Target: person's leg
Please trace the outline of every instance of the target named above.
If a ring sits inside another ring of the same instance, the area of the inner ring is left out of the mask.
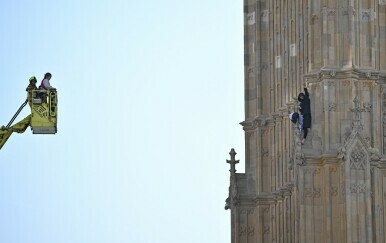
[[[302,138],[301,142],[303,145],[308,134],[308,128],[303,127],[303,133],[304,131],[303,136],[303,140]]]

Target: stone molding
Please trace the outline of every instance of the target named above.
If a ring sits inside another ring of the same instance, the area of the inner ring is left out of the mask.
[[[359,80],[371,80],[376,81],[381,80],[385,82],[386,82],[386,80],[385,75],[378,71],[372,70],[360,69],[354,68],[346,69],[324,68],[321,69],[321,70],[307,74],[304,75],[304,76],[308,82],[313,83],[320,82],[327,79],[338,79],[340,80],[345,79],[349,79],[351,78]]]

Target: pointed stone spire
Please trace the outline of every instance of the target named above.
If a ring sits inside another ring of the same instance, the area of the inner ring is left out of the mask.
[[[233,147],[229,153],[231,158],[230,160],[226,160],[228,161],[226,162],[230,164],[230,170],[228,170],[232,173],[230,174],[234,174],[236,172],[236,168],[235,168],[237,163],[239,163],[239,160],[235,160],[235,157],[237,153],[235,151]]]
[[[232,148],[229,154],[230,154],[231,159],[230,160],[226,160],[230,165],[230,178],[229,195],[226,201],[225,210],[230,209],[237,205],[239,200],[239,195],[237,186],[236,165],[240,161],[235,159],[236,154],[237,154],[233,148]]]

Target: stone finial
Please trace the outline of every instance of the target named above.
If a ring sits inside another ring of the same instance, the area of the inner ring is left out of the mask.
[[[235,168],[237,163],[239,163],[239,160],[235,160],[235,157],[237,153],[235,151],[233,147],[229,153],[231,158],[230,160],[227,160],[227,163],[229,163],[231,167],[229,171],[232,173],[235,173],[236,171],[236,169]]]
[[[240,161],[235,159],[236,154],[237,154],[233,148],[232,148],[229,154],[230,154],[231,159],[226,162],[229,163],[231,167],[229,171],[230,171],[230,178],[229,195],[227,199],[226,198],[225,210],[230,209],[237,205],[238,205],[239,199],[239,195],[237,185],[236,169],[235,168],[236,164]]]

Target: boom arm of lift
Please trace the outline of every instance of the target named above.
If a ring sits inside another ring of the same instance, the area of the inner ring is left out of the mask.
[[[21,121],[10,127],[9,128],[3,127],[0,128],[0,150],[7,141],[10,136],[11,136],[13,132],[20,133],[24,133],[26,129],[30,126],[31,118],[31,114],[29,115]]]
[[[57,94],[56,90],[40,91],[42,90],[33,90],[29,92],[27,100],[23,103],[7,125],[0,127],[0,151],[13,132],[20,133],[24,133],[26,129],[30,126],[34,134],[55,134],[57,131]],[[24,119],[13,125],[12,124],[21,111],[25,107],[28,102],[31,108],[31,114],[24,118]],[[44,96],[40,97],[38,95],[44,93]]]

